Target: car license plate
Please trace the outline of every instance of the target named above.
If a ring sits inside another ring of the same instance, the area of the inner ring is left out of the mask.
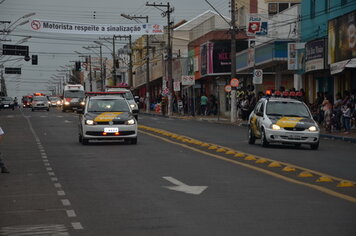
[[[104,132],[109,133],[114,133],[119,132],[119,129],[116,127],[112,127],[108,128],[104,128]]]
[[[290,135],[291,138],[296,139],[300,139],[302,137],[299,135]]]
[[[4,105],[4,107],[9,107],[9,105]]]

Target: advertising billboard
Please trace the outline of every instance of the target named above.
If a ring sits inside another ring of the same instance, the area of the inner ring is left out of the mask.
[[[332,64],[340,62],[351,59],[356,57],[356,11],[354,11],[334,19],[333,19],[328,22],[328,63]]]

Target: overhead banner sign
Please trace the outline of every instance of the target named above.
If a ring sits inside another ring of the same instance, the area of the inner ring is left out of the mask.
[[[80,34],[110,35],[147,35],[164,34],[163,25],[155,24],[146,24],[142,23],[130,24],[106,24],[84,23],[79,23],[67,22],[44,20],[35,19],[29,22],[30,29],[36,32],[55,33]]]

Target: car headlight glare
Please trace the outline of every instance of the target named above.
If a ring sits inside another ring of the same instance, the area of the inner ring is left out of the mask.
[[[131,119],[127,121],[127,124],[130,125],[134,125],[135,124],[135,120],[133,119]]]
[[[57,104],[61,104],[61,102],[59,101],[57,101]]]
[[[313,132],[317,131],[317,127],[315,126],[311,126],[307,129],[312,132]]]
[[[79,104],[84,105],[85,105],[85,102],[83,101]]]
[[[133,109],[136,107],[135,104],[130,104],[130,107]]]
[[[64,105],[70,105],[70,102],[66,101],[65,100]]]
[[[279,125],[273,124],[272,124],[271,128],[274,130],[280,130],[281,129]]]
[[[93,125],[94,123],[94,121],[92,120],[87,120],[84,122],[88,125]]]

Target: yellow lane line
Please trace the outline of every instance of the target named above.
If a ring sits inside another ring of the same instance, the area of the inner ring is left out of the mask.
[[[296,165],[293,164],[280,161],[277,161],[269,158],[263,157],[253,154],[245,152],[235,150],[236,152],[245,154],[247,156],[254,156],[260,159],[263,159],[272,162],[272,163],[277,162],[280,164],[294,168],[304,171],[311,172],[316,175],[332,178],[332,179],[337,181],[342,182],[346,181],[351,183],[356,186],[356,182],[354,181],[349,180],[333,176],[320,172],[306,168]],[[219,145],[213,144],[210,143],[209,146],[211,146],[228,149],[229,150],[233,150],[231,148]],[[149,129],[161,130],[159,129],[147,126],[140,125],[143,129],[149,128]],[[183,137],[189,139],[194,139],[187,136],[182,136],[178,134],[175,134],[175,135]],[[170,132],[166,131],[166,132],[171,133],[173,134],[174,133]]]
[[[246,167],[266,174],[286,181],[297,184],[309,187],[316,190],[323,192],[329,195],[343,199],[351,202],[356,203],[356,198],[340,193],[334,191],[321,186],[313,185],[315,184],[306,183],[287,177],[268,170],[264,169],[244,163],[218,155],[212,153],[206,152],[196,148],[189,146],[185,144],[176,142],[160,136],[153,134],[140,130],[139,132],[162,140],[169,143],[175,144],[180,146],[191,150],[197,152],[216,158],[225,161],[238,165]]]

